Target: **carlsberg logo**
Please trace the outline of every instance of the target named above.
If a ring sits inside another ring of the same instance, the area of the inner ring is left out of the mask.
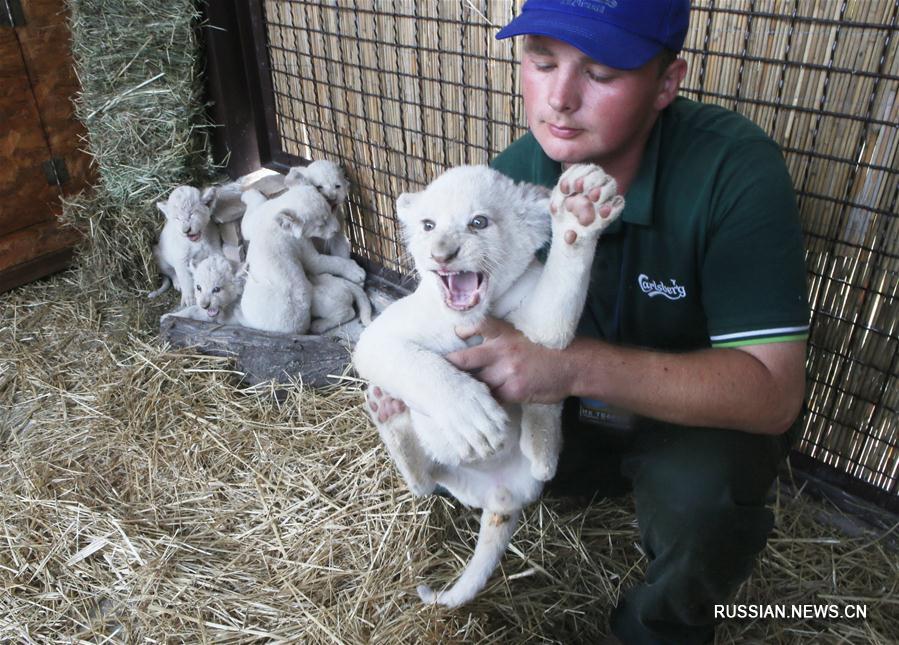
[[[662,296],[670,300],[675,300],[687,297],[685,287],[678,285],[675,279],[670,279],[670,284],[666,284],[660,281],[654,281],[644,274],[638,275],[638,284],[643,292],[650,297]]]

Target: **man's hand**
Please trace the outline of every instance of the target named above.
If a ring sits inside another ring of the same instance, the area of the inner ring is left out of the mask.
[[[467,339],[473,336],[480,336],[484,339],[480,345],[447,354],[445,358],[460,369],[468,372],[487,385],[498,400],[513,403],[558,403],[569,395],[571,377],[566,372],[566,363],[562,351],[554,350],[533,343],[509,323],[493,318],[487,318],[479,325],[471,327],[460,327],[455,330],[460,338]]]

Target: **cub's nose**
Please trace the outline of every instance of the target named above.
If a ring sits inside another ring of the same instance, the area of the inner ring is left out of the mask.
[[[459,255],[459,247],[454,248],[456,249],[450,250],[442,248],[432,250],[431,255],[432,259],[441,264],[447,264]]]

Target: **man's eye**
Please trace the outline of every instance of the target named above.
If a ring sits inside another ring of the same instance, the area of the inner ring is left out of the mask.
[[[611,81],[614,77],[608,75],[588,70],[587,73],[588,78],[596,82],[607,82]]]
[[[422,220],[422,227],[424,231],[430,231],[434,229],[435,228],[435,224],[432,220],[424,219],[426,220]]]
[[[488,225],[488,219],[482,215],[478,215],[473,218],[469,223],[469,227],[480,230],[485,229]]]

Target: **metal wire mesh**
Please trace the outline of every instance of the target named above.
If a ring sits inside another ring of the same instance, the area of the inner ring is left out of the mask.
[[[809,361],[809,410],[799,450],[886,494],[899,493],[897,430],[899,333],[897,295],[899,264],[899,170],[899,111],[898,0],[845,1],[841,0],[695,0],[684,56],[691,67],[682,94],[739,111],[755,121],[781,144],[797,190],[806,236],[810,294],[813,311]],[[264,0],[267,44],[282,149],[298,158],[340,159],[354,181],[349,214],[351,242],[357,255],[405,276],[412,270],[404,256],[392,203],[402,191],[418,189],[443,168],[462,163],[484,163],[526,131],[517,94],[517,42],[495,42],[493,33],[519,10],[520,1],[474,0],[416,2],[409,0],[342,0],[338,2]]]

